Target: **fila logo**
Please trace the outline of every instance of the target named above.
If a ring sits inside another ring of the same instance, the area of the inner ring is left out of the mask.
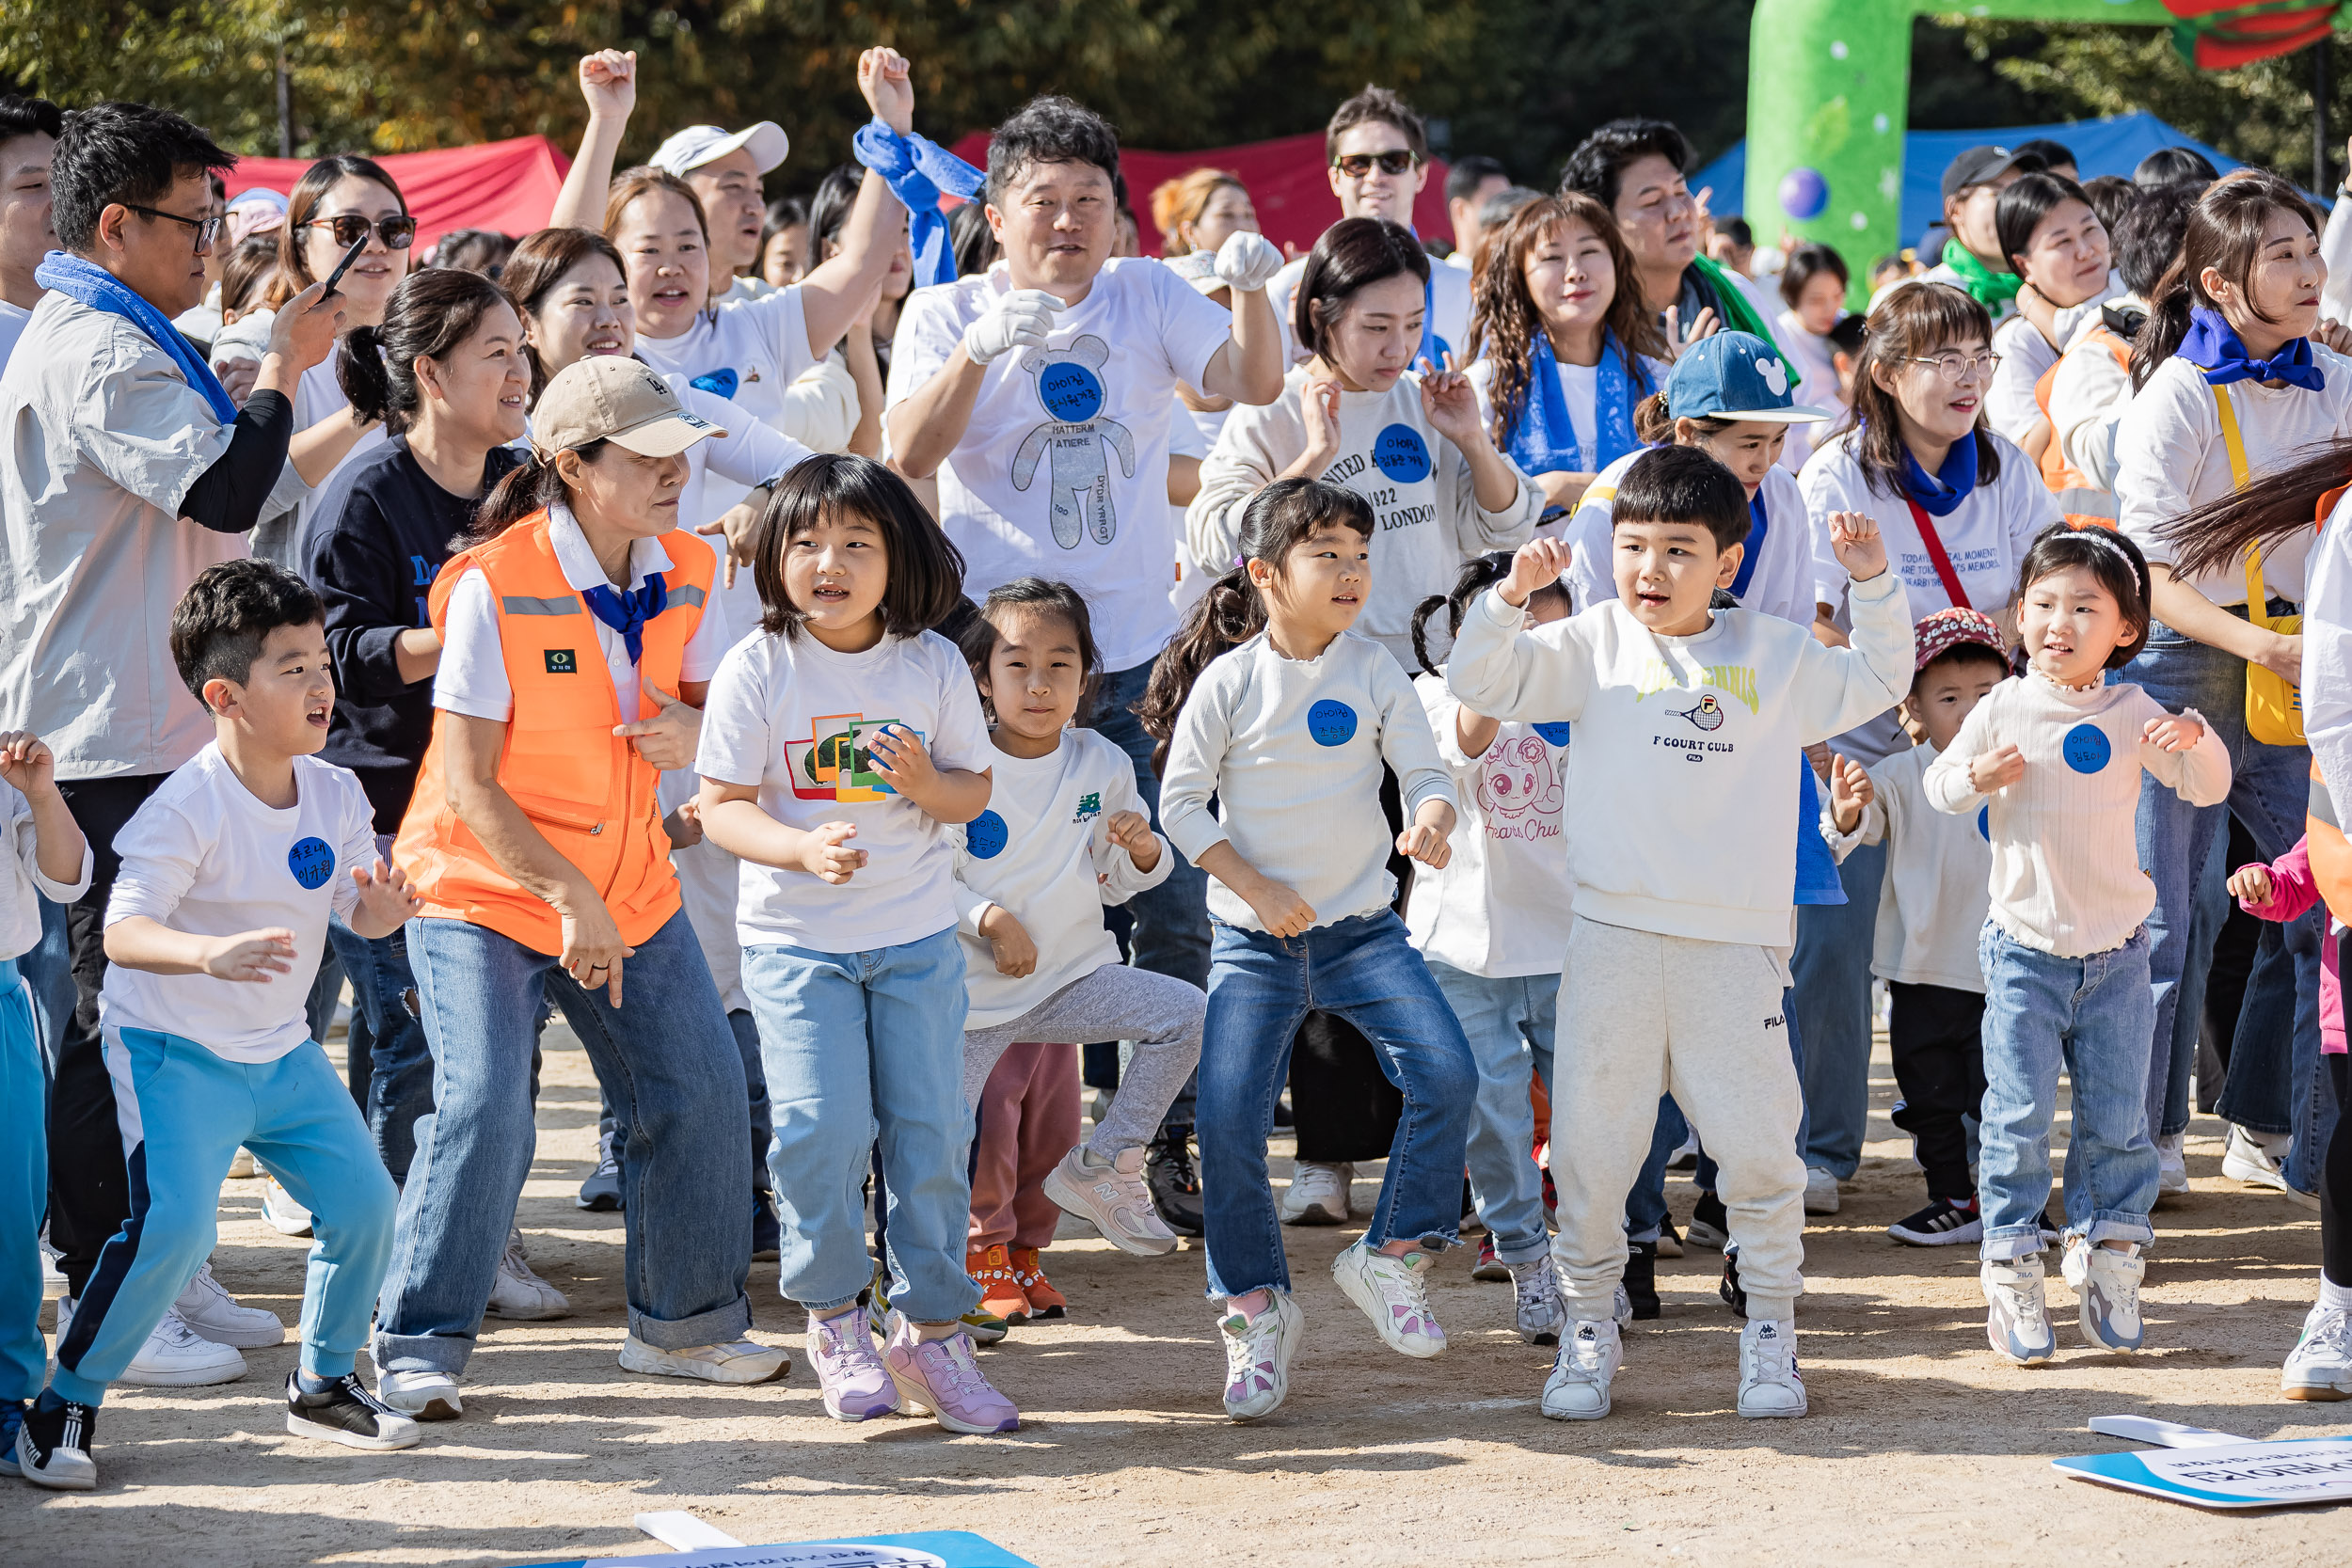
[[[549,649],[545,651],[545,668],[548,674],[566,674],[579,673],[574,650],[568,649]]]

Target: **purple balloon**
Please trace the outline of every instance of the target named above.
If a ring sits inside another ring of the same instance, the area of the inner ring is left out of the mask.
[[[1783,212],[1792,219],[1805,221],[1819,217],[1827,208],[1830,198],[1828,182],[1820,171],[1810,167],[1799,166],[1788,171],[1779,183],[1777,193]]]

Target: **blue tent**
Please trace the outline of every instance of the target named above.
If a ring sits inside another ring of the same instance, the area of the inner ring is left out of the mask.
[[[2177,131],[2150,113],[2140,112],[2095,119],[1986,130],[1915,131],[1906,134],[1899,224],[1905,244],[1913,244],[1942,216],[1940,176],[1952,158],[1969,147],[1989,143],[2007,146],[2041,136],[2056,140],[2076,152],[2083,179],[2110,174],[2128,177],[2140,159],[2162,147],[2180,146],[2196,150],[2225,173],[2242,164]],[[1723,216],[1741,213],[1745,190],[1745,145],[1744,140],[1689,178],[1692,191],[1711,187],[1710,211]],[[1757,242],[1770,245],[1777,239],[1777,229],[1768,223],[1756,226]]]

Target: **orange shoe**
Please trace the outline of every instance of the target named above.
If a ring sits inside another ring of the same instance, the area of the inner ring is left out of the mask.
[[[1006,1246],[1000,1244],[967,1250],[965,1269],[984,1290],[978,1309],[1003,1319],[1009,1324],[1019,1324],[1032,1315],[1031,1304],[1016,1275]]]
[[[1039,1249],[1034,1247],[1015,1247],[1010,1250],[1010,1263],[1014,1277],[1029,1305],[1029,1315],[1036,1320],[1061,1320],[1067,1316],[1067,1298],[1049,1282],[1041,1268]]]

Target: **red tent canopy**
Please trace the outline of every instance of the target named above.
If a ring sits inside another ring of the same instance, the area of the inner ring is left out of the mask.
[[[544,227],[571,161],[548,138],[534,135],[465,147],[385,156],[377,160],[396,181],[411,213],[419,221],[418,250],[429,248],[443,233],[463,229],[487,229],[519,236]],[[313,160],[244,157],[225,178],[230,198],[246,189],[262,185],[287,194]]]
[[[1120,161],[1147,253],[1157,254],[1160,243],[1149,212],[1151,192],[1160,183],[1206,166],[1236,172],[1252,198],[1263,233],[1278,245],[1294,245],[1303,252],[1342,214],[1330,188],[1322,133],[1206,150],[1171,153],[1121,148]],[[1444,198],[1447,164],[1434,159],[1415,207],[1415,227],[1423,237],[1451,236]],[[987,133],[974,133],[955,143],[951,150],[973,164],[984,166],[990,138]]]

